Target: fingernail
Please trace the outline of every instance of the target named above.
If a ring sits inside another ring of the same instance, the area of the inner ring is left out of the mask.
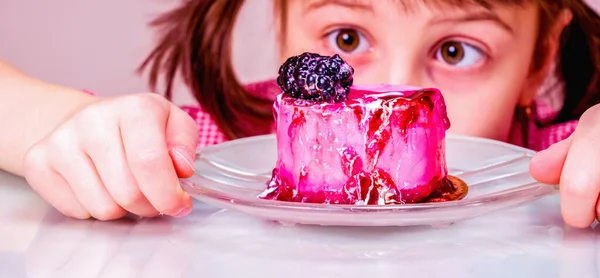
[[[185,216],[189,214],[191,211],[191,207],[185,207],[183,208],[173,215],[172,216],[176,218],[180,218]]]
[[[173,148],[172,147],[172,152],[183,160],[191,170],[194,170],[193,162],[195,158],[195,153],[192,153],[187,147],[183,146],[177,146]]]

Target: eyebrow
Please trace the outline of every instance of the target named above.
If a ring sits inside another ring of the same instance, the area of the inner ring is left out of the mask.
[[[496,24],[511,34],[514,34],[514,29],[510,25],[505,22],[495,13],[489,10],[486,11],[469,14],[465,16],[452,18],[444,18],[431,21],[436,24],[454,22],[462,22],[483,21],[490,21]]]
[[[370,4],[360,3],[364,1],[354,0],[319,0],[315,1],[311,1],[305,8],[306,12],[329,6],[339,6],[354,10],[358,10],[373,11],[373,10]]]

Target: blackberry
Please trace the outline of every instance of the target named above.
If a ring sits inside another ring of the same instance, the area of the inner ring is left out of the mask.
[[[306,52],[301,55],[290,57],[283,63],[279,69],[278,84],[284,92],[284,95],[299,99],[315,102],[325,102],[334,103],[346,100],[353,82],[354,69],[348,64],[337,54],[330,56],[322,56],[315,53]]]

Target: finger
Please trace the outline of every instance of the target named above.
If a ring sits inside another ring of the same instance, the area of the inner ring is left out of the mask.
[[[127,104],[130,113],[121,118],[121,130],[126,156],[132,171],[141,191],[155,208],[161,213],[177,217],[188,214],[192,207],[191,197],[181,188],[178,177],[168,151],[165,135],[170,103],[147,97],[143,98],[132,98]]]
[[[568,225],[579,228],[587,227],[592,223],[596,216],[595,208],[600,190],[600,171],[596,170],[600,162],[600,149],[597,147],[600,136],[600,129],[594,127],[596,121],[600,119],[594,115],[586,112],[579,122],[576,130],[573,135],[572,141],[562,171],[560,180],[561,206],[563,217]]]
[[[88,126],[84,144],[84,150],[89,156],[93,162],[101,179],[102,183],[106,186],[106,189],[119,206],[128,211],[134,214],[145,217],[153,217],[158,215],[158,211],[153,207],[140,190],[127,162],[119,128],[110,121],[104,120],[97,124],[90,126],[90,122],[95,120],[85,120],[81,123]]]
[[[64,215],[80,219],[86,219],[92,217],[87,210],[79,201],[65,179],[57,172],[50,168],[46,152],[43,145],[36,145],[29,150],[24,159],[24,176],[34,191],[35,191],[52,206]]]
[[[55,132],[55,138],[52,138],[57,147],[52,149],[52,157],[51,164],[55,166],[56,171],[61,173],[69,184],[73,192],[80,202],[93,217],[100,220],[110,220],[120,218],[126,215],[126,211],[118,205],[107,191],[98,174],[91,160],[82,150],[77,147],[77,142],[67,142],[68,135],[62,132]],[[74,146],[69,144],[75,144]]]
[[[198,140],[198,129],[194,120],[185,112],[171,103],[169,116],[166,129],[166,138],[170,154],[172,161],[175,166],[177,173],[180,178],[187,178],[193,175],[194,171],[194,167],[193,165],[196,155],[195,151]]]
[[[558,184],[560,180],[560,176],[571,144],[572,137],[568,137],[568,138],[553,145],[547,149],[536,154],[532,159],[530,165],[530,173],[532,177],[542,183],[551,184]]]

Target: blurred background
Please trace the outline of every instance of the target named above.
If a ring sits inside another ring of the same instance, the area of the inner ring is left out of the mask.
[[[152,46],[154,34],[147,24],[158,14],[174,7],[181,2],[177,0],[54,0],[50,1],[18,0],[0,0],[0,59],[5,60],[28,74],[43,80],[80,89],[88,89],[105,96],[148,91],[147,83],[143,76],[136,75],[135,70]],[[278,66],[272,21],[272,0],[247,0],[240,14],[234,36],[234,59],[235,67],[242,82],[256,81],[272,77],[276,74]],[[175,103],[182,104],[194,102],[182,85],[177,88]]]

